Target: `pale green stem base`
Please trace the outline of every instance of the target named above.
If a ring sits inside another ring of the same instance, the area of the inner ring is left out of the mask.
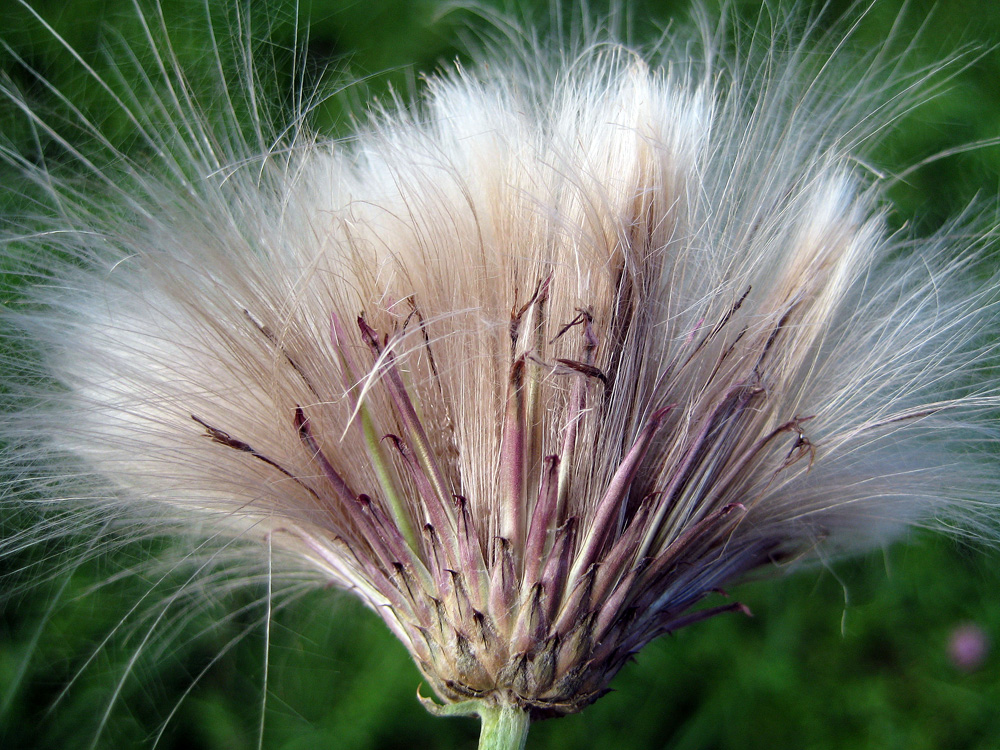
[[[530,713],[512,702],[495,702],[484,700],[472,700],[442,705],[435,703],[432,699],[423,697],[418,688],[417,697],[427,710],[435,716],[446,717],[466,717],[479,716],[482,722],[479,746],[479,750],[524,750],[530,722]]]
[[[479,750],[524,750],[526,742],[530,721],[528,712],[516,706],[508,704],[496,705],[484,704],[479,705],[478,710],[482,723],[479,745]]]

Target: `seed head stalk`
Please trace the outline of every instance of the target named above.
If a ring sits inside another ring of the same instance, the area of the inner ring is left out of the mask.
[[[494,706],[485,706],[479,709],[482,725],[479,746],[479,750],[521,750],[525,748],[530,721],[528,711],[511,704],[501,704]]]
[[[441,706],[428,699],[417,695],[431,714],[443,717],[479,717],[481,724],[479,750],[524,750],[530,725],[530,712],[510,699],[493,702],[471,701]]]

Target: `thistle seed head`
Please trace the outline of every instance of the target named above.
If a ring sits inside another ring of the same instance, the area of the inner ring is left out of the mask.
[[[601,44],[554,73],[548,59],[451,73],[432,80],[417,112],[391,111],[349,143],[303,140],[254,160],[179,130],[169,147],[200,174],[125,165],[111,208],[65,191],[67,233],[29,240],[41,255],[55,242],[74,262],[44,272],[59,286],[21,326],[32,331],[63,394],[20,412],[21,440],[79,466],[103,488],[96,506],[246,539],[246,555],[270,545],[287,565],[354,592],[375,611],[409,649],[440,701],[516,705],[537,718],[576,712],[601,696],[624,662],[655,637],[720,613],[741,611],[720,589],[750,570],[815,554],[848,552],[882,544],[910,525],[957,519],[979,530],[994,511],[995,476],[981,455],[994,438],[983,422],[997,407],[996,387],[974,377],[993,351],[983,332],[995,314],[995,284],[973,284],[967,270],[978,248],[949,229],[917,245],[885,229],[878,189],[859,172],[856,156],[879,128],[867,117],[878,96],[887,118],[910,102],[890,90],[851,89],[832,99],[795,53],[772,57],[767,80],[746,80],[724,61],[650,66],[627,48]]]

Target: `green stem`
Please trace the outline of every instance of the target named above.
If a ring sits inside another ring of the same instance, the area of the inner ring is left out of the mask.
[[[494,705],[483,703],[478,708],[482,723],[479,745],[479,750],[524,750],[530,721],[528,712],[514,705],[506,704]]]

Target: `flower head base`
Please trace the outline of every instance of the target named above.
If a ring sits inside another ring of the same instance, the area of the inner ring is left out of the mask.
[[[851,169],[866,112],[865,91],[833,103],[789,68],[766,87],[721,89],[712,69],[659,72],[614,45],[591,52],[566,71],[519,69],[486,80],[463,72],[432,82],[422,118],[395,112],[351,145],[306,143],[251,170],[219,171],[220,156],[200,141],[186,148],[207,176],[196,185],[179,173],[128,172],[122,206],[106,210],[96,231],[91,208],[64,241],[77,263],[55,273],[81,290],[71,298],[54,298],[29,322],[66,394],[56,407],[32,407],[30,437],[104,479],[107,502],[249,540],[249,555],[267,538],[287,564],[354,592],[385,620],[445,703],[511,707],[536,718],[576,712],[601,696],[623,663],[654,637],[743,605],[722,598],[720,588],[750,570],[825,550],[844,552],[880,544],[910,525],[955,517],[974,524],[992,513],[995,481],[975,450],[993,437],[980,423],[997,404],[995,387],[963,384],[991,350],[980,338],[996,302],[992,284],[971,290],[963,276],[972,250],[957,254],[944,233],[919,248],[921,264],[898,258],[902,240],[885,232],[876,199]]]
[[[633,492],[672,406],[653,411],[611,474],[604,495],[589,508],[569,499],[574,476],[560,467],[574,460],[592,402],[606,396],[610,380],[594,363],[598,344],[590,312],[582,309],[555,337],[580,329],[580,358],[546,363],[546,310],[550,279],[545,279],[510,321],[511,359],[497,465],[499,518],[476,518],[466,497],[448,490],[458,480],[433,449],[393,349],[406,338],[407,323],[425,328],[415,302],[399,336],[382,338],[362,317],[356,321],[403,435],[389,434],[378,440],[355,374],[359,370],[338,317],[333,317],[332,338],[354,416],[352,429],[380,479],[379,499],[355,492],[323,451],[318,433],[302,407],[295,407],[294,428],[317,471],[310,479],[298,476],[248,444],[192,414],[214,443],[248,454],[302,487],[318,504],[337,502],[351,519],[332,534],[311,524],[274,530],[297,538],[321,561],[352,568],[350,575],[364,581],[363,595],[404,641],[439,695],[450,701],[483,700],[520,706],[537,718],[578,711],[600,696],[625,660],[656,636],[719,613],[746,609],[739,602],[687,612],[721,583],[782,554],[780,540],[731,537],[746,508],[723,497],[677,535],[663,539],[656,532],[680,490]],[[806,455],[807,442],[793,419],[750,449],[761,453],[783,432],[798,436],[777,472]],[[546,455],[538,421],[543,404],[563,419],[553,432],[559,452]],[[688,472],[694,452],[711,452],[711,430],[703,430],[699,441],[686,447],[678,467],[656,469]],[[743,395],[727,404],[727,419],[763,392],[757,385],[737,388]],[[420,329],[421,347],[436,386],[439,376],[430,338]],[[282,351],[287,364],[312,388],[293,356]],[[398,460],[393,465],[382,445],[388,442]],[[492,523],[497,527],[490,539],[483,534]],[[736,462],[749,462],[756,456],[740,455]],[[266,328],[260,334],[276,343]]]

